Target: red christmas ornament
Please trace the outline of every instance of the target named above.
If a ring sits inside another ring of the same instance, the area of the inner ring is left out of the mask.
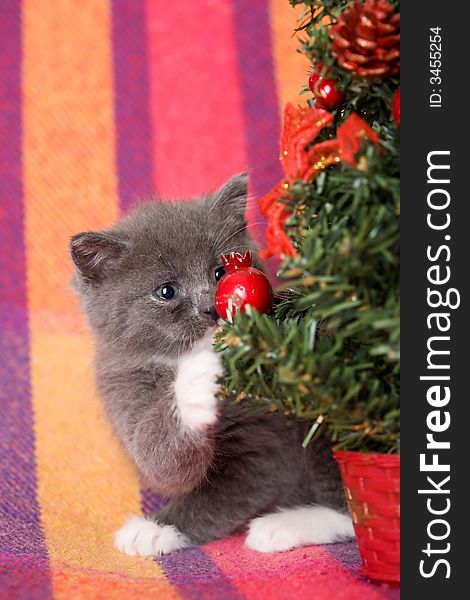
[[[247,304],[261,312],[268,312],[272,305],[273,292],[269,280],[265,274],[252,266],[252,253],[248,250],[244,255],[234,252],[222,256],[222,261],[227,273],[219,280],[215,296],[215,305],[217,312],[221,318],[226,320],[231,312],[232,318],[237,310],[244,311]]]
[[[344,100],[345,96],[344,93],[336,89],[336,82],[334,78],[322,76],[321,71],[316,71],[311,74],[309,78],[309,86],[311,91],[315,98],[315,105],[319,108],[327,110],[333,110],[340,106]]]
[[[392,101],[392,114],[395,121],[398,127],[400,126],[400,88],[398,88],[394,94]]]

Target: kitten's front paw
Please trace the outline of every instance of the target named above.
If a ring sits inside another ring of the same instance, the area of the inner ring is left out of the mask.
[[[172,553],[171,552],[190,546],[188,539],[172,525],[161,525],[149,519],[137,516],[131,516],[127,522],[115,533],[114,539],[116,548],[125,554],[132,556],[153,556]]]
[[[217,419],[217,404],[216,395],[219,387],[216,379],[224,372],[218,355],[212,350],[203,350],[190,354],[182,358],[179,363],[175,383],[175,389],[176,401],[182,423],[193,431],[201,431],[206,427],[215,423]]]

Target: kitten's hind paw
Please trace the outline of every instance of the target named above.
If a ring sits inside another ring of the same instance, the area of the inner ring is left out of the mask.
[[[303,506],[292,509],[286,509],[259,517],[251,521],[247,538],[245,543],[248,548],[261,552],[276,552],[288,550],[303,545],[309,545],[328,544],[346,540],[354,536],[354,530],[350,517],[333,509],[322,506]]]
[[[125,524],[115,533],[114,537],[115,547],[122,552],[130,556],[154,556],[168,554],[172,552],[190,546],[190,541],[172,525],[162,525],[145,517],[131,516]]]
[[[222,372],[222,366],[218,356],[213,350],[202,350],[183,357],[179,363],[175,383],[175,394],[181,422],[192,431],[201,431],[206,427],[215,423],[217,419],[217,402],[216,395],[219,387],[217,381]]]

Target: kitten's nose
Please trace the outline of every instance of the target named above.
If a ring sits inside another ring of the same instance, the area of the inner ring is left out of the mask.
[[[212,300],[209,304],[209,302],[203,302],[199,307],[199,312],[203,315],[205,316],[215,323],[216,323],[218,319],[218,315]]]

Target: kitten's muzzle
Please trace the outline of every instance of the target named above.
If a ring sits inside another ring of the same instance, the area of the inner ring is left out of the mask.
[[[218,322],[218,315],[212,300],[211,302],[204,302],[200,304],[198,308],[199,312],[205,319],[214,324]]]

